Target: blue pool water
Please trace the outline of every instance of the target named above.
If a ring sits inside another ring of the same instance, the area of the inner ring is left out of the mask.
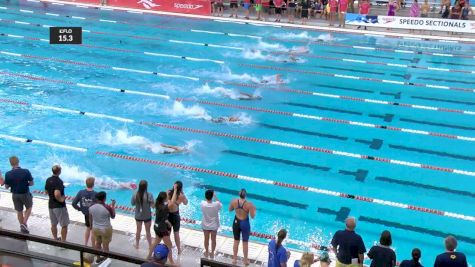
[[[443,251],[442,237],[450,233],[460,238],[459,250],[465,252],[472,262],[475,255],[475,222],[262,183],[102,156],[95,153],[101,151],[190,166],[379,199],[473,216],[474,197],[475,125],[475,59],[460,56],[474,56],[475,45],[296,30],[292,29],[136,14],[26,2],[9,1],[1,3],[0,18],[0,98],[44,106],[25,106],[1,101],[1,134],[83,148],[88,152],[82,152],[39,144],[0,139],[3,161],[0,166],[4,173],[8,168],[7,156],[15,154],[21,158],[22,166],[31,169],[36,181],[35,189],[42,189],[53,162],[63,165],[63,179],[71,184],[66,193],[72,195],[83,186],[83,180],[90,175],[110,183],[148,181],[153,194],[169,189],[174,181],[182,180],[191,204],[180,209],[184,217],[200,220],[199,202],[203,197],[205,188],[214,188],[226,206],[240,188],[246,188],[259,211],[251,226],[257,232],[273,234],[282,227],[289,229],[291,239],[327,245],[335,231],[344,227],[337,214],[355,216],[359,221],[357,229],[369,250],[384,229],[391,230],[398,259],[408,258],[413,247],[422,248],[424,265],[431,265],[436,254]],[[193,130],[203,130],[230,134],[467,171],[459,174],[352,157],[351,154],[338,155],[200,133]],[[50,45],[42,39],[48,39],[48,26],[83,26],[83,43],[88,46]],[[311,119],[268,112],[259,109],[302,114],[414,130],[405,132]],[[188,147],[192,152],[182,155],[163,155],[161,143]],[[131,190],[110,189],[108,194],[122,205],[129,205]],[[82,116],[50,107],[109,115],[134,120],[134,123],[105,117]],[[297,55],[299,61],[292,63],[284,53],[302,46],[309,47],[309,54]],[[154,122],[195,129],[182,131],[140,124],[139,122]],[[239,92],[262,95],[262,100],[240,101],[232,98]],[[242,122],[217,124],[208,120],[222,116],[238,116]],[[279,73],[286,84],[261,85],[261,80],[268,79]],[[221,214],[222,225],[231,226],[232,214],[225,209]],[[419,105],[424,107],[407,107],[377,103],[373,100]],[[167,77],[145,73],[125,71],[117,68],[154,72],[181,76]],[[421,134],[416,130],[463,137],[458,139]],[[388,83],[381,80],[436,85],[431,87]],[[459,113],[430,110],[427,106],[467,111]],[[285,90],[292,89],[320,93],[314,96]],[[373,103],[333,97],[372,99]],[[350,76],[367,77],[381,81],[355,80]],[[202,103],[196,101],[235,105],[240,108]],[[211,60],[207,61],[183,60],[181,56]],[[175,58],[143,53],[145,52],[180,56]],[[436,86],[447,86],[467,90],[447,90]],[[113,92],[109,88],[124,89],[126,93]],[[176,97],[195,101],[175,102]],[[321,73],[344,75],[336,77],[325,76]],[[128,94],[129,90],[150,94]],[[195,45],[185,42],[205,43],[213,45]],[[42,77],[50,80],[37,80],[30,77]],[[362,64],[362,60],[379,64]],[[368,46],[382,50],[368,50]],[[168,100],[158,95],[170,96]]]

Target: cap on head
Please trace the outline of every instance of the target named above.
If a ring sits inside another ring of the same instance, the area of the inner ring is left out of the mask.
[[[457,245],[457,241],[455,237],[450,235],[451,236],[447,236],[445,240],[445,246],[448,252],[449,251],[454,251],[456,249]]]
[[[167,259],[169,251],[168,247],[166,245],[162,244],[158,244],[154,249],[153,253],[153,257],[155,261],[157,261],[161,262]]]
[[[55,175],[60,175],[61,173],[61,166],[59,165],[54,165],[52,168],[52,173]]]
[[[245,197],[246,199],[247,193],[246,188],[245,190],[244,188],[240,190],[239,194],[240,198],[244,199]]]
[[[19,164],[19,158],[16,156],[11,156],[9,159],[10,165],[14,167],[14,166],[18,166]]]
[[[356,227],[356,221],[354,217],[348,217],[345,221],[346,228],[351,231],[353,231]]]

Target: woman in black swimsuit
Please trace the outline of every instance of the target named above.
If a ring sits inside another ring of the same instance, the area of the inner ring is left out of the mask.
[[[182,204],[187,205],[188,201],[182,190],[183,186],[182,181],[177,181],[174,185],[172,190],[168,191],[169,204],[168,202],[169,211],[168,220],[171,224],[173,229],[176,246],[179,254],[181,254],[181,245],[179,232],[180,228],[180,220],[179,205]]]

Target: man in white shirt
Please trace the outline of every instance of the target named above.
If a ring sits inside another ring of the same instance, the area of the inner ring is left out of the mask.
[[[202,227],[204,234],[204,242],[205,252],[204,256],[214,258],[214,256],[216,245],[216,241],[217,231],[220,227],[219,216],[219,212],[222,208],[222,204],[217,197],[216,193],[212,190],[207,190],[205,193],[205,200],[201,201],[202,219]],[[211,236],[211,253],[209,253],[209,240]]]

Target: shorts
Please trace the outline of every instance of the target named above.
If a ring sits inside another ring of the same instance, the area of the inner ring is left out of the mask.
[[[280,7],[275,7],[275,14],[281,14],[282,10],[282,8]]]
[[[337,7],[335,6],[330,6],[330,12],[333,13],[337,12]]]
[[[249,10],[250,6],[250,3],[245,3],[244,2],[243,7],[245,10]]]
[[[52,227],[53,226],[57,226],[58,224],[62,227],[67,227],[70,222],[68,212],[66,207],[62,207],[64,208],[57,208],[49,209],[49,214]]]
[[[339,13],[346,13],[348,8],[348,5],[342,5],[344,6],[340,6],[339,9]]]
[[[268,6],[264,6],[262,7],[263,13],[265,13],[269,14],[270,12],[270,7]]]
[[[262,9],[262,4],[256,4],[255,7],[256,12],[260,12]]]
[[[103,244],[106,243],[110,243],[112,239],[112,234],[113,232],[112,227],[108,227],[110,228],[102,229],[93,228],[93,235],[97,243],[98,242]]]
[[[85,224],[87,228],[91,228],[91,224],[89,216],[89,214],[84,215],[85,217]]]
[[[295,14],[295,9],[297,8],[293,7],[287,7],[288,14]]]
[[[136,222],[140,222],[147,223],[151,222],[152,218],[148,218],[150,219],[141,220],[143,219],[136,219],[135,218]]]
[[[216,3],[215,6],[215,8],[224,8],[224,4],[222,3]]]
[[[26,193],[24,194],[12,194],[12,198],[14,206],[14,208],[17,212],[21,212],[23,211],[23,207],[25,207],[25,209],[29,209],[32,208],[33,202],[31,193]]]
[[[237,2],[231,2],[230,4],[230,8],[238,8],[238,6]]]
[[[428,17],[428,14],[421,14],[421,17]]]
[[[249,217],[245,220],[240,220],[236,217],[235,216],[233,223],[233,227],[232,225],[234,240],[239,241],[241,238],[241,234],[242,236],[242,241],[246,243],[249,239],[250,233],[250,228]]]
[[[361,265],[357,264],[345,264],[341,263],[337,260],[336,259],[336,263],[335,267],[358,267]]]
[[[160,238],[167,237],[165,236],[170,236],[170,231],[159,231],[159,229],[155,224],[154,229],[155,235]]]
[[[174,232],[179,232],[180,228],[180,214],[177,212],[173,213],[169,213],[168,220],[172,226]]]

